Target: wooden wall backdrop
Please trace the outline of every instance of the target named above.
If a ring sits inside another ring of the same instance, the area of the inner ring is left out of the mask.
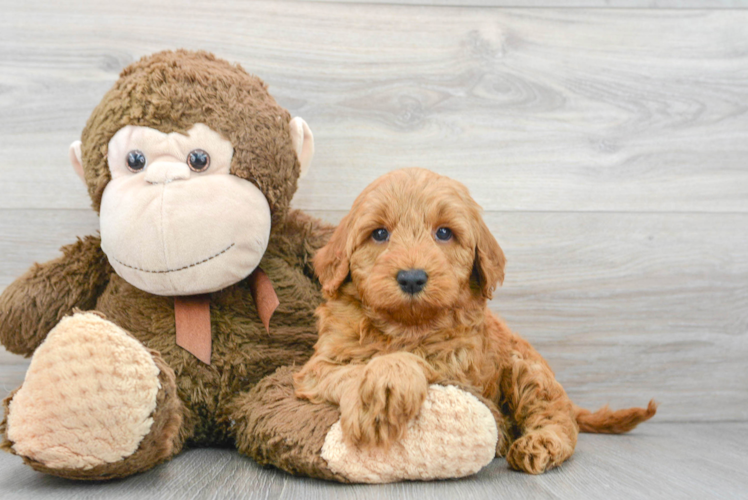
[[[208,1],[51,2],[2,0],[0,8],[0,290],[35,262],[55,257],[60,246],[97,230],[97,218],[67,159],[68,144],[78,137],[89,114],[124,66],[153,51],[182,47],[212,51],[263,77],[280,103],[312,125],[318,150],[310,175],[302,181],[293,204],[329,221],[338,222],[362,187],[384,172],[403,166],[423,166],[463,181],[486,210],[487,221],[508,256],[507,281],[491,305],[546,356],[572,397],[583,406],[642,404],[652,396],[662,403],[658,421],[745,421],[748,417],[748,12],[739,1],[675,0],[625,2],[621,0],[515,1],[394,1],[379,5],[355,2],[286,2]],[[21,383],[27,360],[1,352],[0,382],[4,393]]]

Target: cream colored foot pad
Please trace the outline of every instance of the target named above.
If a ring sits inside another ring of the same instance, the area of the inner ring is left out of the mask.
[[[144,436],[148,434],[153,421],[150,417],[154,410],[160,384],[158,378],[159,371],[145,347],[114,324],[92,313],[79,313],[61,320],[34,354],[22,388],[16,393],[9,407],[7,435],[17,454],[33,459],[50,468],[90,469],[95,466],[118,461],[134,453]]]
[[[379,450],[364,451],[348,447],[343,440],[340,422],[334,424],[327,436],[322,451],[322,456],[332,471],[342,475],[355,482],[382,483],[403,480],[424,480],[463,477],[473,474],[489,463],[495,457],[498,434],[495,421],[489,409],[475,397],[452,386],[432,385],[418,417],[410,423],[405,437],[386,452]]]

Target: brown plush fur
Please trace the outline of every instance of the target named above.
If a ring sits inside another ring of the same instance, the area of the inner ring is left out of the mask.
[[[256,183],[270,202],[273,222],[270,241],[260,265],[270,278],[280,301],[267,333],[257,314],[247,279],[211,295],[212,363],[207,366],[175,343],[174,298],[151,295],[132,286],[114,273],[100,247],[100,238],[90,237],[64,248],[62,258],[35,266],[0,294],[0,340],[11,352],[30,356],[60,319],[78,309],[99,311],[150,349],[162,371],[165,399],[159,399],[152,431],[135,454],[125,461],[87,471],[55,471],[70,478],[105,479],[140,472],[174,455],[185,445],[234,445],[246,451],[257,438],[232,427],[229,409],[260,381],[281,366],[304,363],[311,354],[316,335],[313,311],[323,298],[311,264],[312,255],[328,240],[333,228],[288,206],[296,187],[300,167],[291,142],[288,113],[274,102],[262,81],[239,68],[206,53],[181,51],[158,53],[129,66],[92,114],[82,136],[83,167],[94,207],[98,210],[102,192],[110,177],[106,162],[107,144],[116,131],[126,125],[150,126],[164,132],[184,131],[201,122],[227,137],[235,147],[231,173]],[[331,474],[315,461],[316,475]],[[4,438],[3,449],[10,450],[3,423],[0,427]],[[173,377],[178,401],[168,391]]]
[[[292,380],[293,368],[283,367],[273,374],[265,378],[250,391],[234,399],[229,409],[237,435],[255,436],[253,440],[245,440],[238,443],[239,451],[251,456],[262,465],[274,465],[291,473],[318,477],[324,479],[348,482],[346,478],[330,471],[320,455],[328,432],[334,423],[338,421],[340,415],[336,406],[328,404],[313,404],[295,397]]]
[[[90,310],[95,308],[97,298],[102,292],[112,271],[105,255],[100,247],[100,238],[90,236],[62,248],[62,256],[45,264],[34,264],[29,271],[9,285],[0,296],[0,341],[11,352],[25,356],[30,356],[63,317],[70,314],[75,309]]]
[[[355,446],[388,446],[404,434],[408,422],[418,414],[430,384],[453,380],[478,389],[483,396],[498,405],[510,421],[512,442],[506,457],[513,468],[536,474],[562,463],[573,454],[579,429],[595,432],[625,432],[655,414],[654,402],[646,410],[637,408],[615,412],[605,409],[593,415],[574,406],[542,357],[486,307],[495,286],[503,280],[505,259],[502,251],[482,219],[480,208],[462,184],[422,169],[405,169],[383,176],[363,191],[328,243],[315,257],[314,263],[328,301],[317,310],[320,337],[313,357],[295,377],[296,394],[315,403],[339,404],[344,435]],[[429,277],[424,289],[414,296],[403,292],[396,280],[398,270],[424,269]],[[377,228],[387,228],[391,235],[388,242],[375,242],[371,233]],[[454,238],[445,242],[435,240],[435,231],[441,227],[451,228]]]
[[[110,179],[107,163],[107,145],[115,133],[126,125],[150,127],[165,133],[185,132],[197,123],[203,123],[229,140],[235,148],[230,173],[255,183],[267,198],[276,223],[283,220],[297,185],[300,168],[290,137],[290,114],[276,103],[262,80],[249,74],[238,65],[233,65],[209,53],[179,50],[158,53],[144,58],[124,69],[119,79],[91,115],[82,134],[82,153],[86,179],[94,208],[98,211],[103,191]]]

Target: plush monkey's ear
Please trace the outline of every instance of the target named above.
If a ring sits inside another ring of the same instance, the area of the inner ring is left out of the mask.
[[[314,140],[312,132],[306,122],[300,117],[295,117],[290,121],[291,136],[292,142],[301,166],[300,178],[305,176],[311,165],[312,159],[314,152]]]
[[[506,261],[504,254],[498,243],[479,214],[478,213],[477,218],[478,230],[473,271],[473,275],[477,280],[484,298],[491,300],[494,289],[499,285],[503,283],[504,277],[504,269]]]
[[[346,216],[337,227],[328,243],[315,254],[313,261],[315,271],[323,287],[323,293],[328,297],[335,297],[340,287],[347,277],[349,273],[349,261],[350,257],[348,247],[349,223],[349,216]]]
[[[74,170],[79,177],[84,183],[86,182],[82,164],[81,144],[83,143],[79,140],[73,142],[70,146],[69,151],[69,157]]]

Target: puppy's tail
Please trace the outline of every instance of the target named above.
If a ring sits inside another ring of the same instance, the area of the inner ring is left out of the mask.
[[[613,411],[607,405],[593,413],[587,410],[574,405],[575,416],[581,432],[592,433],[621,434],[629,431],[633,429],[639,424],[652,418],[656,414],[657,405],[654,400],[651,400],[646,409],[642,408],[632,408]]]

